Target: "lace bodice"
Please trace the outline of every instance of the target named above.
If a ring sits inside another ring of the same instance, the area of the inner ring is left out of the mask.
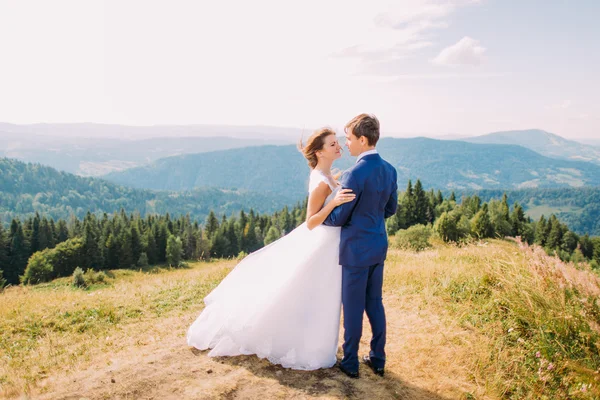
[[[322,181],[328,184],[332,191],[332,193],[325,199],[324,205],[325,205],[334,198],[337,192],[340,188],[339,182],[330,180],[327,176],[319,170],[315,169],[310,174],[309,186],[308,190],[309,194],[317,188]]]

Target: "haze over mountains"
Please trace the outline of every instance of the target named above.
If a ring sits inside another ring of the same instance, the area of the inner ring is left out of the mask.
[[[541,130],[533,129],[527,130],[496,132],[480,136],[460,139],[472,143],[503,144],[512,144],[522,146],[530,149],[548,157],[592,162],[596,164],[600,164],[600,148],[595,147],[567,139],[552,133]]]

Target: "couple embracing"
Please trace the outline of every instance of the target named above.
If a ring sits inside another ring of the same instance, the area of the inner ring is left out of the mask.
[[[206,307],[189,329],[187,335],[187,344],[201,350],[210,349],[209,356],[256,355],[287,368],[306,370],[331,367],[337,364],[340,370],[350,377],[359,378],[358,348],[362,334],[363,316],[365,310],[373,332],[369,354],[361,360],[378,375],[383,376],[385,363],[386,321],[382,298],[383,270],[388,244],[384,220],[397,212],[397,170],[379,156],[375,147],[379,137],[379,122],[374,115],[360,114],[345,126],[346,145],[351,155],[357,157],[356,164],[342,175],[339,181],[331,174],[332,163],[341,156],[341,147],[333,130],[324,128],[313,133],[302,150],[311,169],[308,191],[309,195],[306,222],[285,236],[244,258],[204,300]],[[340,315],[342,304],[344,332],[343,359],[336,364]]]

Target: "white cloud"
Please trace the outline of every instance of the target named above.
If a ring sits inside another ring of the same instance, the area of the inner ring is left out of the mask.
[[[483,62],[486,49],[480,45],[479,41],[466,36],[457,43],[442,50],[438,56],[431,61],[435,64],[449,66],[466,65],[478,65]]]

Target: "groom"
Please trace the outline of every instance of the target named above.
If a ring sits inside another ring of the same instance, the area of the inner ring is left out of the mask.
[[[325,225],[341,227],[340,260],[342,267],[342,298],[344,321],[344,340],[343,349],[344,355],[339,367],[345,374],[353,378],[359,378],[358,348],[362,333],[363,314],[366,310],[373,336],[370,344],[371,352],[362,359],[377,375],[383,376],[385,361],[386,322],[382,298],[383,268],[388,246],[385,219],[395,214],[397,206],[397,174],[395,168],[379,156],[375,147],[379,137],[379,122],[375,116],[361,113],[345,125],[346,145],[351,155],[357,157],[356,164],[341,179],[342,188],[351,189],[356,196],[355,200],[336,207],[324,222]]]

